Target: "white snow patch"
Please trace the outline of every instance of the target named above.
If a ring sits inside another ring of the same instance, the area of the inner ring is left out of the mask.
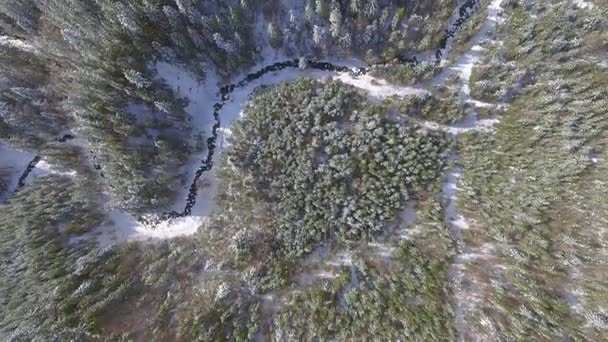
[[[445,212],[446,218],[446,222],[449,222],[459,230],[468,229],[469,227],[463,216],[458,213],[457,204],[456,202],[458,189],[457,184],[461,174],[461,169],[458,167],[453,167],[447,174],[445,181],[442,186],[442,192],[444,200],[446,204]]]
[[[4,35],[0,35],[0,45],[5,46],[11,47],[32,53],[36,53],[37,49],[33,46],[27,42],[20,39],[19,39]]]
[[[213,104],[219,100],[216,95],[218,91],[218,86],[221,82],[220,77],[214,72],[210,70],[206,72],[206,78],[204,82],[199,81],[190,71],[181,68],[164,62],[157,62],[155,67],[159,77],[163,79],[176,94],[189,100],[186,110],[190,115],[192,119],[192,127],[196,130],[210,132],[214,123],[213,112]]]
[[[334,254],[336,255],[326,262],[328,265],[341,267],[342,266],[350,266],[353,264],[352,261],[352,254],[350,251],[344,250]]]
[[[348,73],[342,73],[334,77],[334,78],[346,83],[365,90],[367,91],[369,96],[375,98],[383,98],[396,95],[402,97],[408,95],[420,95],[428,93],[428,90],[411,86],[398,86],[390,84],[383,80],[377,79],[369,75],[354,76]]]
[[[441,130],[453,135],[457,135],[468,132],[476,131],[487,132],[491,132],[500,121],[496,116],[485,119],[476,119],[474,113],[463,120],[449,125],[444,125],[431,121],[416,120],[415,122],[428,129],[433,130]]]
[[[596,6],[591,1],[581,0],[575,0],[575,3],[577,7],[584,9],[592,9]]]
[[[73,177],[78,173],[74,170],[70,171],[61,171],[44,160],[40,160],[35,166],[35,167],[28,176],[25,182],[27,184],[31,184],[35,180],[40,177],[42,177],[48,174],[53,174],[63,176]]]
[[[114,210],[109,213],[110,222],[96,229],[88,235],[72,238],[70,242],[75,243],[81,240],[95,239],[100,247],[112,246],[121,243],[133,241],[145,241],[175,238],[175,237],[191,235],[197,232],[198,228],[202,226],[207,221],[203,218],[194,216],[172,219],[161,223],[154,227],[147,226],[138,221],[131,215],[119,210]]]
[[[399,219],[401,223],[408,227],[412,226],[416,220],[417,218],[416,205],[416,201],[412,200],[411,200],[406,203],[406,204],[404,209],[397,214]]]

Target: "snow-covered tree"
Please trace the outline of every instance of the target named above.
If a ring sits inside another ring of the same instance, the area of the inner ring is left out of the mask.
[[[313,23],[315,16],[315,8],[313,4],[313,0],[307,0],[305,8],[305,11],[304,15],[307,22],[312,23]]]
[[[127,69],[129,70],[124,71],[125,78],[128,80],[138,88],[146,88],[150,86],[151,82],[141,73],[137,71],[132,69]]]
[[[314,25],[313,30],[313,41],[316,47],[323,48],[325,47],[325,32],[326,32],[324,27],[316,25]]]
[[[274,48],[279,48],[282,44],[282,38],[281,33],[278,27],[275,23],[271,21],[271,22],[268,23],[267,30],[268,35],[270,39],[271,46]]]
[[[349,7],[352,13],[354,14],[358,14],[360,11],[362,7],[362,0],[350,0],[350,5]]]
[[[368,18],[372,18],[375,17],[379,9],[378,1],[376,0],[367,0],[367,3],[365,9],[365,14]]]
[[[332,36],[332,37],[336,38],[340,36],[341,32],[342,16],[340,9],[339,3],[334,1],[332,5],[332,8],[329,19],[330,23],[330,32]]]
[[[329,8],[328,5],[327,0],[315,0],[316,2],[315,6],[315,10],[318,16],[322,18],[326,18],[328,15]]]

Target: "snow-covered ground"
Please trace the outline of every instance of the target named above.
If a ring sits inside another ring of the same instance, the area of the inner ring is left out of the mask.
[[[348,73],[341,73],[334,77],[334,78],[343,82],[364,90],[367,92],[369,97],[373,99],[380,99],[391,96],[397,96],[401,97],[409,95],[422,95],[428,93],[428,90],[417,86],[401,86],[390,84],[384,80],[374,78],[373,76],[367,75],[354,76]]]
[[[497,25],[504,20],[501,16],[503,0],[492,0],[487,9],[487,18],[480,29],[471,40],[472,47],[466,52],[458,58],[452,66],[446,68],[429,82],[425,84],[426,88],[444,84],[452,75],[457,74],[463,83],[463,87],[460,92],[459,95],[463,101],[468,102],[472,101],[468,84],[474,65],[478,63],[485,49],[481,43],[485,41],[491,42],[490,33]]]
[[[131,215],[119,210],[114,210],[109,213],[109,221],[88,234],[71,239],[71,244],[83,240],[95,239],[100,247],[106,247],[129,241],[152,241],[162,239],[166,239],[195,234],[200,226],[204,225],[206,219],[199,216],[192,216],[174,219],[162,222],[154,227],[148,226],[138,221]]]
[[[6,180],[0,180],[7,183],[6,191],[0,194],[0,202],[3,202],[12,196],[17,187],[19,179],[30,162],[34,158],[35,154],[16,150],[5,146],[0,146],[0,174],[6,175]]]
[[[446,205],[445,210],[446,222],[450,222],[455,229],[454,235],[457,235],[457,238],[461,238],[462,230],[467,229],[468,225],[463,216],[459,214],[456,203],[458,187],[458,180],[461,175],[461,169],[458,167],[454,167],[449,171],[448,171],[442,186],[442,191],[444,202]]]
[[[469,228],[469,223],[458,210],[457,204],[458,186],[458,180],[461,174],[461,168],[455,165],[446,173],[444,182],[442,186],[442,192],[445,209],[445,221],[457,245],[457,254],[454,258],[450,267],[449,276],[454,292],[453,299],[455,322],[455,326],[459,336],[458,340],[464,340],[464,333],[466,329],[466,312],[472,309],[478,301],[479,293],[483,290],[472,281],[472,285],[467,287],[463,286],[466,264],[479,258],[488,259],[494,246],[484,246],[483,252],[472,251],[468,247],[463,245],[463,231]],[[447,69],[435,79],[431,81],[431,85],[441,84],[454,74],[458,75],[462,83],[462,87],[459,91],[459,99],[461,103],[468,103],[478,107],[494,106],[498,109],[501,105],[488,104],[472,99],[470,93],[469,82],[474,65],[478,63],[482,56],[484,49],[481,45],[481,41],[488,40],[492,29],[498,24],[502,22],[501,13],[503,0],[492,0],[487,9],[487,19],[472,40],[472,48],[456,60],[454,65]],[[477,118],[475,113],[470,113],[466,119],[446,128],[450,133],[457,134],[473,130],[490,131],[498,122],[497,117],[481,120]],[[451,159],[454,163],[458,156],[454,154]],[[433,124],[427,123],[426,127],[435,128]]]
[[[584,9],[593,9],[595,5],[594,5],[592,1],[582,0],[576,0],[574,1],[577,6]]]
[[[35,180],[40,177],[44,176],[48,174],[52,174],[72,177],[76,175],[76,171],[61,171],[44,160],[40,160],[36,165],[34,169],[30,172],[29,176],[26,178],[25,183],[30,184]]]
[[[11,197],[13,193],[17,190],[19,179],[35,156],[33,153],[20,151],[3,146],[0,146],[0,174],[4,174],[8,177],[7,181],[7,187],[5,192],[0,194],[0,203]],[[73,176],[77,173],[74,171],[61,171],[44,160],[40,160],[35,165],[25,180],[25,184],[30,184],[40,177],[50,174],[54,174],[66,176]]]

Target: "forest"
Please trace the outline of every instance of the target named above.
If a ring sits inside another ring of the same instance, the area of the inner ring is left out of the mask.
[[[608,151],[608,62],[608,3],[604,0],[299,0],[30,0],[5,0],[0,3],[0,338],[4,341],[411,341],[608,341]]]

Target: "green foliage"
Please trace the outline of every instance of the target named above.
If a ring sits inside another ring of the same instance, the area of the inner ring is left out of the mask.
[[[232,192],[219,196],[224,200],[222,212],[228,212],[243,206],[243,202],[264,201],[266,213],[263,218],[255,218],[248,226],[261,226],[259,230],[267,232],[284,252],[300,254],[310,251],[311,244],[324,241],[335,234],[346,240],[369,239],[383,230],[384,223],[396,219],[395,210],[437,176],[442,169],[447,144],[443,134],[397,126],[388,119],[385,108],[364,104],[363,97],[352,88],[336,82],[328,82],[322,85],[310,80],[302,80],[260,95],[246,108],[244,118],[234,126],[229,147],[225,153],[225,166],[232,169],[223,188]],[[232,196],[235,191],[241,195]]]
[[[466,245],[473,247],[493,245],[492,258],[481,265],[468,264],[465,277],[491,285],[480,287],[477,291],[484,299],[481,307],[468,313],[472,334],[488,339],[511,340],[531,339],[540,340],[570,339],[577,340],[605,340],[606,297],[599,294],[598,289],[605,286],[605,273],[597,268],[608,260],[604,249],[592,241],[605,234],[603,219],[606,215],[604,205],[598,202],[598,196],[604,192],[607,121],[605,110],[608,85],[608,75],[579,40],[586,32],[607,26],[606,20],[598,16],[606,11],[605,6],[596,14],[587,13],[585,19],[573,9],[562,4],[554,4],[534,20],[523,6],[515,6],[498,37],[504,39],[504,48],[491,50],[482,64],[473,74],[473,92],[490,100],[514,100],[501,116],[501,122],[494,136],[474,134],[461,139],[461,160],[464,170],[461,184],[462,194],[459,205],[473,226],[465,232]],[[594,28],[589,27],[590,22],[596,23]]]
[[[399,247],[390,262],[383,264],[377,264],[360,258],[350,269],[344,268],[334,281],[322,282],[314,287],[294,296],[278,313],[274,322],[273,331],[275,339],[320,340],[337,339],[341,340],[364,339],[370,338],[385,340],[407,339],[418,340],[450,340],[454,338],[453,315],[449,301],[448,284],[446,275],[449,264],[447,255],[429,255],[415,242],[408,242]]]

